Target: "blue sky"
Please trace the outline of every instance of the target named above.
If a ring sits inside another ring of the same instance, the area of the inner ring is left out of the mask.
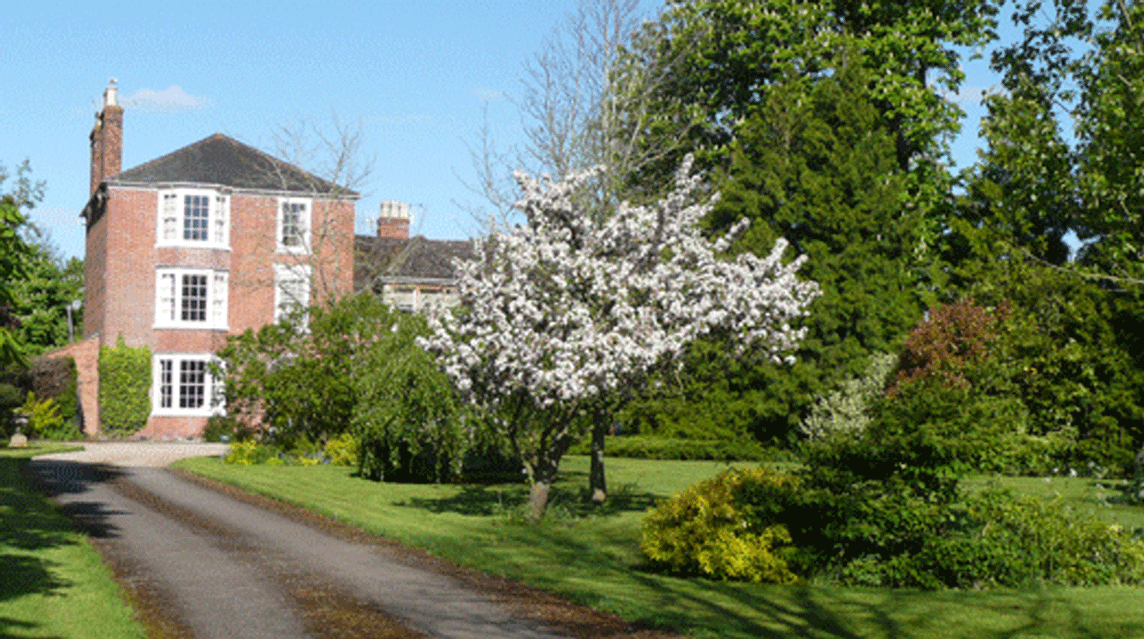
[[[414,231],[430,237],[459,239],[472,235],[476,224],[456,202],[476,201],[460,181],[473,175],[465,142],[474,140],[482,123],[482,105],[488,102],[492,127],[499,142],[514,143],[519,127],[515,109],[505,97],[517,94],[521,67],[574,2],[501,1],[478,2],[424,0],[400,2],[242,5],[229,3],[19,3],[5,10],[6,31],[0,51],[0,123],[0,161],[10,170],[26,157],[31,161],[35,178],[47,181],[46,198],[33,212],[33,220],[48,230],[65,256],[83,256],[83,231],[77,216],[88,196],[89,136],[98,100],[110,76],[118,79],[120,100],[126,102],[123,169],[132,167],[218,132],[263,149],[271,149],[275,128],[305,120],[328,128],[335,113],[342,121],[362,120],[367,155],[377,156],[373,176],[357,206],[359,234],[370,232],[380,200],[406,200],[414,210]],[[973,161],[981,90],[994,82],[982,63],[965,63],[970,76],[963,91],[968,126],[955,147],[955,160],[963,166]]]

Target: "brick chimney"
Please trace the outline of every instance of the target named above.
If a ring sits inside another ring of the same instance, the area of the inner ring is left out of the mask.
[[[394,201],[381,201],[377,226],[377,236],[384,238],[408,239],[411,219],[407,203]]]
[[[118,105],[116,81],[113,77],[103,94],[103,107],[96,113],[94,126],[90,135],[91,149],[91,195],[95,192],[101,182],[120,173],[122,169],[122,152],[123,108]]]

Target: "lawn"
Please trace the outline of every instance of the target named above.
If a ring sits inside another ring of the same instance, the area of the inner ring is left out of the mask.
[[[145,630],[135,621],[133,611],[125,602],[110,570],[92,547],[49,502],[25,482],[22,467],[32,455],[79,448],[59,446],[34,446],[27,449],[0,449],[0,638],[109,638],[142,638]]]
[[[695,637],[1117,637],[1144,636],[1144,588],[1048,588],[1029,591],[895,591],[815,585],[803,587],[763,586],[668,576],[649,570],[638,552],[639,523],[648,505],[728,466],[717,462],[674,462],[609,459],[608,480],[613,494],[608,506],[596,511],[582,503],[588,465],[587,457],[568,457],[553,494],[550,519],[537,527],[520,523],[519,508],[525,497],[524,485],[467,486],[382,484],[354,478],[350,469],[326,466],[308,467],[232,466],[207,457],[177,463],[178,467],[259,493],[299,505],[487,573],[522,580],[643,625],[673,629]],[[1059,492],[1070,504],[1126,526],[1144,526],[1144,509],[1105,504],[1094,480],[1061,478],[1050,479],[1002,479],[1016,490],[1049,496]],[[981,488],[989,479],[975,478],[971,487]]]

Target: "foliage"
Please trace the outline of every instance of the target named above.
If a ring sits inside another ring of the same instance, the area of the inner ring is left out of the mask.
[[[203,432],[203,440],[209,442],[241,442],[253,438],[254,434],[247,425],[230,416],[215,415],[209,418]]]
[[[810,439],[817,439],[843,432],[861,432],[870,421],[869,406],[870,401],[883,393],[890,375],[898,365],[898,357],[887,353],[878,353],[872,356],[864,374],[861,378],[850,378],[843,381],[838,389],[819,399],[811,408],[810,412],[800,425],[801,434]]]
[[[439,368],[437,362],[416,343],[417,338],[429,336],[429,329],[423,317],[390,310],[385,317],[377,319],[384,327],[363,357],[353,379],[355,402],[352,417],[352,431],[359,445],[358,464],[362,476],[389,481],[447,481],[460,475],[470,437],[463,421],[462,409],[449,378]]]
[[[777,475],[760,468],[751,470],[727,470],[714,478],[703,481],[651,509],[644,519],[641,550],[653,562],[677,572],[699,574],[726,579],[737,579],[760,583],[796,583],[801,580],[790,570],[783,551],[792,540],[784,524],[754,521],[743,509],[746,494],[756,497],[790,492],[797,486],[789,476]]]
[[[921,379],[937,378],[942,386],[968,386],[972,384],[965,376],[968,369],[980,364],[996,353],[995,346],[998,339],[998,324],[1004,321],[1010,313],[1010,304],[1004,302],[993,312],[976,304],[973,299],[965,299],[952,304],[943,304],[931,310],[927,319],[911,332],[902,351],[895,381],[886,392],[893,397],[903,386]]]
[[[72,301],[83,299],[84,273],[82,261],[75,257],[65,261],[53,246],[49,237],[37,233],[38,237],[29,245],[29,253],[24,262],[24,276],[12,285],[13,299],[12,313],[20,321],[20,336],[27,349],[28,356],[35,357],[54,348],[68,344],[69,339],[68,306]],[[72,313],[73,325],[78,339],[82,327],[82,307]]]
[[[1041,584],[1090,586],[1101,585],[1135,585],[1144,583],[1144,543],[1129,531],[1071,511],[1056,500],[1044,500],[993,488],[968,500],[961,507],[950,512],[951,525],[940,535],[930,538],[913,554],[903,554],[884,562],[870,556],[853,561],[840,571],[844,582],[866,585],[933,588],[980,588],[988,586],[1025,587]]]
[[[31,164],[26,160],[17,169],[15,182],[11,191],[7,193],[0,191],[0,366],[15,364],[23,365],[26,361],[26,354],[17,334],[19,323],[11,309],[18,299],[13,288],[27,276],[26,264],[33,252],[22,235],[28,226],[25,211],[34,207],[43,197],[44,182],[31,182]],[[0,188],[9,176],[6,168],[0,163]]]
[[[225,373],[225,389],[228,414],[242,422],[270,429],[279,437],[300,437],[323,441],[349,430],[356,399],[353,386],[353,373],[362,363],[370,345],[389,329],[391,315],[397,313],[367,294],[345,297],[329,305],[308,309],[308,330],[299,330],[288,320],[265,326],[256,333],[249,329],[241,335],[228,337],[227,345],[217,353]]]
[[[533,486],[533,517],[539,518],[563,453],[596,423],[611,423],[608,412],[644,382],[649,369],[677,357],[688,342],[712,332],[737,337],[740,346],[755,345],[775,359],[796,344],[802,333],[790,325],[817,294],[815,283],[799,281],[795,274],[806,258],[783,264],[786,242],[778,240],[767,259],[744,253],[729,262],[715,257],[746,224],[737,225],[718,243],[704,239],[696,226],[710,207],[692,203],[700,188],[699,178],[689,175],[689,161],[679,171],[674,192],[650,207],[622,204],[605,218],[579,204],[591,174],[576,174],[557,182],[518,175],[524,195],[519,204],[527,223],[474,244],[474,260],[457,266],[461,312],[432,318],[433,337],[423,343],[443,358],[446,371],[466,398],[489,415],[483,422],[522,459]]]
[[[276,455],[276,451],[270,447],[262,444],[252,438],[231,445],[223,459],[224,463],[242,465],[252,465],[263,464]]]
[[[66,441],[81,439],[81,435],[73,422],[66,420],[61,414],[60,405],[52,398],[37,399],[34,393],[28,392],[25,403],[18,411],[28,418],[27,430],[24,434],[34,438],[47,440]]]
[[[893,122],[879,109],[868,73],[861,65],[861,56],[856,50],[831,67],[833,73],[822,78],[778,77],[741,125],[730,147],[730,165],[717,182],[722,196],[705,222],[712,231],[724,231],[741,218],[751,219],[751,227],[732,248],[763,256],[778,236],[788,240],[796,252],[810,256],[802,274],[820,285],[823,294],[812,303],[809,317],[801,322],[807,331],[791,366],[780,366],[762,359],[734,367],[728,360],[726,344],[702,345],[690,352],[681,379],[682,402],[672,401],[673,379],[665,380],[665,396],[648,408],[672,421],[714,421],[713,428],[754,435],[760,441],[785,443],[799,434],[799,423],[811,410],[813,399],[825,395],[848,377],[859,377],[874,352],[895,352],[932,297],[934,253],[925,249],[927,222],[924,209],[910,192],[907,172],[899,166]]]
[[[660,175],[688,151],[698,153],[701,167],[724,166],[731,144],[778,83],[790,77],[813,78],[828,75],[830,66],[855,48],[867,53],[861,64],[870,72],[872,89],[886,118],[894,124],[894,135],[900,139],[899,165],[916,173],[914,189],[928,207],[941,195],[940,177],[933,181],[948,134],[958,130],[961,110],[946,95],[956,92],[963,78],[958,47],[977,47],[995,38],[997,3],[986,0],[867,4],[847,2],[806,3],[795,0],[732,3],[704,0],[696,2],[672,3],[657,22],[648,23],[632,47],[628,61],[632,66],[657,68],[666,78],[649,108],[654,116],[651,125],[643,124],[639,133],[652,138],[674,135],[682,122],[688,124],[688,144],[679,145],[678,155],[664,156]]]
[[[127,346],[121,333],[114,348],[101,347],[98,359],[100,421],[103,432],[114,435],[129,435],[145,427],[151,411],[150,389],[151,385],[151,350],[146,346],[132,347]]]
[[[228,338],[228,345],[217,353],[224,367],[228,413],[237,423],[265,427],[264,438],[289,451],[316,445],[315,450],[304,450],[298,460],[322,457],[322,446],[345,434],[358,442],[357,464],[364,475],[371,478],[441,480],[458,474],[470,433],[461,428],[459,411],[449,380],[415,342],[416,336],[428,334],[424,318],[394,309],[368,293],[345,297],[328,305],[309,309],[308,331],[299,331],[288,321]]]
[[[611,457],[662,460],[708,460],[731,461],[773,461],[778,456],[785,461],[789,459],[789,452],[768,449],[753,441],[739,441],[723,439],[687,439],[637,435],[608,437],[606,447]],[[589,454],[588,442],[583,440],[569,449],[569,454]]]

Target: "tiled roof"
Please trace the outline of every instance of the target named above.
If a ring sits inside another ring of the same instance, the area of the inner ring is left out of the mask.
[[[360,194],[337,187],[332,183],[312,175],[293,165],[273,157],[227,136],[217,133],[209,137],[123,172],[106,180],[110,184],[190,183],[219,185],[243,189],[331,194],[356,199]]]
[[[416,283],[440,283],[454,280],[455,274],[452,264],[453,258],[470,259],[472,252],[471,242],[465,241],[433,240],[418,236],[406,239],[376,237],[355,235],[355,256],[354,289],[372,288],[373,284],[380,281]]]

